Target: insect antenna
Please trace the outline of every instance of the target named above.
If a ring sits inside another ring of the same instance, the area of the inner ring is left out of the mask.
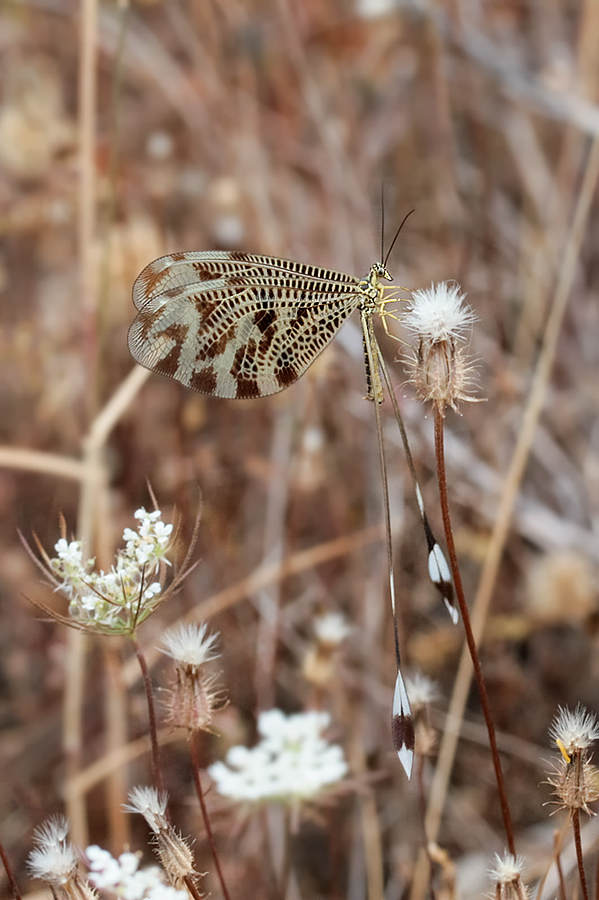
[[[405,223],[408,219],[415,211],[415,209],[412,209],[405,215],[397,230],[389,248],[383,262],[383,266],[386,268],[388,260],[396,242],[399,235]],[[382,249],[381,247],[381,261],[382,259]]]
[[[384,195],[384,181],[381,185],[381,247],[380,260],[383,261],[384,247],[385,218]]]

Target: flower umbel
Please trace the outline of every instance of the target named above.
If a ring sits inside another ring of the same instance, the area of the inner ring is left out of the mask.
[[[29,854],[28,864],[33,877],[46,881],[52,889],[54,896],[63,900],[97,900],[97,895],[78,869],[78,857],[76,849],[67,838],[69,827],[67,820],[62,817],[56,817],[49,820],[34,832],[35,849]]]
[[[129,804],[124,807],[126,811],[142,814],[153,833],[157,852],[170,883],[176,888],[180,889],[189,881],[195,881],[198,875],[194,868],[194,863],[192,851],[179,833],[175,830],[166,817],[167,795],[158,793],[154,788],[136,787],[129,794]]]
[[[582,809],[590,815],[594,814],[588,805],[599,798],[599,770],[591,763],[588,753],[590,747],[599,737],[599,724],[595,715],[588,711],[579,703],[574,711],[560,707],[550,729],[550,734],[560,751],[560,756],[555,765],[553,776],[547,780],[554,788],[554,792],[560,807],[574,811]]]
[[[103,893],[109,892],[122,900],[185,900],[190,896],[186,890],[179,890],[165,883],[165,873],[157,865],[139,870],[140,853],[124,852],[116,859],[107,851],[96,845],[87,847],[85,852],[90,868],[89,880]]]
[[[407,311],[402,319],[402,324],[414,335],[415,345],[406,361],[410,374],[409,378],[420,398],[429,401],[443,412],[447,404],[456,410],[458,400],[474,401],[467,393],[472,383],[472,367],[464,353],[457,345],[464,341],[475,318],[471,309],[464,302],[465,294],[460,293],[460,285],[444,282],[427,288],[414,291]]]
[[[166,597],[167,593],[158,577],[161,564],[170,565],[166,557],[169,547],[173,526],[162,521],[160,509],[149,513],[142,507],[133,514],[140,522],[137,531],[127,527],[122,535],[126,546],[117,552],[115,564],[108,572],[94,570],[95,559],[83,560],[81,542],[61,538],[55,545],[57,556],[51,559],[44,553],[44,560],[57,585],[57,589],[69,599],[69,618],[62,621],[85,630],[106,634],[134,634],[138,625],[146,619]]]
[[[219,656],[215,649],[219,634],[206,635],[207,625],[181,624],[167,631],[164,637],[162,652],[174,659],[177,681],[168,692],[167,708],[169,721],[175,726],[185,727],[191,732],[203,730],[209,732],[214,712],[223,703],[223,692],[214,688],[219,674],[205,674],[204,669],[205,664]]]
[[[294,804],[317,799],[346,775],[348,768],[341,747],[330,744],[321,736],[331,720],[327,713],[309,712],[287,716],[279,710],[274,709],[258,715],[258,730],[261,736],[260,742],[252,750],[242,746],[231,747],[226,756],[226,762],[217,762],[207,769],[214,781],[218,792],[234,800],[254,802],[282,801]]]

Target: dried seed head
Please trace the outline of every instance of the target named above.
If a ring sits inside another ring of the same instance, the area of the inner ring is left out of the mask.
[[[194,861],[192,852],[186,842],[168,821],[166,816],[167,794],[159,794],[154,788],[136,787],[129,794],[129,804],[124,807],[126,811],[138,813],[144,817],[153,833],[155,845],[163,867],[170,882],[175,888],[182,888],[190,878],[193,882],[197,877],[198,873],[194,870]]]
[[[342,643],[348,636],[352,630],[344,616],[340,613],[331,612],[320,615],[314,621],[314,642],[310,645],[304,660],[302,670],[305,678],[311,683],[319,687],[324,687],[334,679],[336,669],[335,657]]]
[[[406,678],[406,689],[409,697],[414,722],[415,742],[415,753],[421,757],[428,757],[434,754],[437,744],[437,733],[430,720],[430,705],[438,696],[438,691],[435,683],[421,673],[417,672],[411,677]]]
[[[599,738],[599,725],[594,715],[578,704],[574,711],[560,707],[550,729],[550,734],[560,751],[561,756],[555,764],[553,773],[547,782],[554,787],[554,794],[560,807],[572,810],[582,809],[590,815],[594,814],[588,805],[599,798],[599,771],[591,763],[588,753],[589,748],[593,742]]]
[[[215,651],[219,636],[217,632],[206,636],[207,624],[205,623],[200,626],[193,624],[180,624],[168,630],[165,634],[163,640],[164,647],[161,651],[175,660],[176,666],[190,670],[190,674],[195,674],[206,662],[216,659],[220,654]]]
[[[28,864],[33,877],[46,881],[52,889],[54,896],[63,900],[97,900],[97,896],[93,888],[78,870],[78,853],[67,837],[69,829],[68,821],[61,816],[49,820],[34,832],[35,849],[29,854]]]
[[[420,398],[432,402],[442,413],[447,405],[455,409],[459,400],[474,401],[467,393],[472,385],[474,371],[469,359],[457,345],[464,341],[475,317],[472,311],[464,302],[465,294],[461,294],[459,285],[445,282],[412,293],[412,300],[402,320],[403,325],[414,335],[415,343],[411,355],[406,360],[410,380]]]
[[[182,726],[191,731],[210,731],[214,712],[223,704],[223,691],[214,688],[219,674],[205,674],[203,668],[206,663],[220,656],[215,650],[218,634],[206,635],[206,624],[200,625],[178,625],[165,633],[162,652],[174,659],[176,674],[176,682],[168,692],[167,708],[169,721],[174,727]]]
[[[495,864],[489,874],[495,885],[494,896],[495,900],[527,900],[529,893],[527,886],[522,881],[521,875],[524,863],[522,857],[516,857],[506,851],[503,857],[495,854]]]
[[[561,752],[571,755],[589,748],[593,742],[599,739],[599,724],[595,715],[584,708],[581,703],[573,711],[565,707],[558,707],[558,712],[553,721],[549,731],[550,735],[557,745]]]

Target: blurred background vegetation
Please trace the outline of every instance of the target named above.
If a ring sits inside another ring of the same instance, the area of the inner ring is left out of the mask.
[[[202,513],[195,568],[180,592],[143,627],[140,640],[150,651],[179,616],[206,617],[221,634],[223,683],[230,700],[205,748],[206,763],[222,757],[229,744],[253,740],[255,711],[275,705],[292,712],[317,703],[330,710],[360,790],[302,829],[295,850],[303,897],[364,897],[370,877],[360,834],[377,832],[387,899],[408,895],[420,842],[418,788],[407,784],[391,748],[388,721],[395,667],[381,532],[381,496],[373,411],[365,401],[360,326],[351,321],[301,381],[278,396],[254,402],[207,399],[157,375],[134,380],[126,343],[132,281],[149,260],[174,250],[237,249],[282,256],[363,276],[381,253],[381,186],[385,192],[386,248],[401,218],[414,208],[388,264],[396,282],[412,289],[450,278],[460,281],[478,318],[472,340],[482,401],[447,416],[447,457],[454,522],[467,596],[473,598],[490,551],[500,560],[484,631],[483,662],[500,738],[518,842],[537,874],[550,858],[554,821],[543,808],[547,730],[558,704],[598,706],[597,630],[599,333],[599,209],[591,170],[599,126],[599,5],[592,0],[511,0],[421,3],[415,0],[147,0],[133,3],[83,0],[6,1],[0,9],[0,686],[0,832],[17,871],[22,874],[31,828],[74,801],[91,839],[117,852],[130,837],[118,807],[124,788],[149,779],[148,756],[140,752],[94,776],[90,767],[147,731],[141,687],[118,642],[88,642],[84,659],[65,629],[45,620],[25,598],[64,607],[26,557],[17,530],[52,551],[64,515],[68,534],[83,534],[105,569],[136,507],[150,507],[149,482],[166,521],[180,517],[182,547],[189,542],[201,495]],[[439,684],[434,724],[442,733],[462,646],[462,630],[452,626],[426,575],[426,552],[395,424],[387,426],[402,638],[407,669],[424,672]],[[437,839],[459,869],[459,896],[480,896],[490,853],[503,850],[500,815],[477,697],[471,693]],[[432,523],[440,533],[430,417],[407,387],[396,342],[380,336],[397,387]],[[317,693],[301,672],[316,614],[341,610],[355,628],[337,662],[333,680]],[[188,802],[190,778],[184,747],[171,739],[165,748],[166,778],[180,829],[195,836],[200,870],[210,868],[195,807]],[[216,826],[235,897],[265,896],[258,859],[231,838],[235,814],[217,809]],[[80,728],[66,753],[64,699],[78,679]],[[541,358],[548,367],[536,414],[530,391]],[[519,468],[511,468],[527,415],[534,425]],[[105,433],[99,414],[117,393],[117,410]],[[422,769],[424,796],[431,784],[434,757]],[[504,502],[505,533],[491,536]]]

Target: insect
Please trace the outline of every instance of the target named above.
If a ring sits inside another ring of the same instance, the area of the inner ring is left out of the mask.
[[[374,401],[384,496],[387,553],[397,666],[392,719],[394,747],[409,778],[412,769],[414,734],[409,703],[400,668],[388,492],[380,407],[386,386],[400,430],[427,541],[429,576],[444,598],[453,620],[457,621],[450,574],[445,557],[429,526],[404,426],[391,382],[374,330],[374,317],[378,314],[387,332],[388,304],[396,300],[387,294],[395,290],[384,283],[392,280],[385,266],[393,243],[384,262],[374,264],[365,278],[359,279],[350,275],[279,258],[234,251],[179,252],[152,261],[135,280],[132,299],[139,312],[129,331],[128,344],[132,356],[143,366],[205,394],[225,398],[260,398],[282,391],[301,377],[353,312],[359,310],[362,329],[368,400]]]

